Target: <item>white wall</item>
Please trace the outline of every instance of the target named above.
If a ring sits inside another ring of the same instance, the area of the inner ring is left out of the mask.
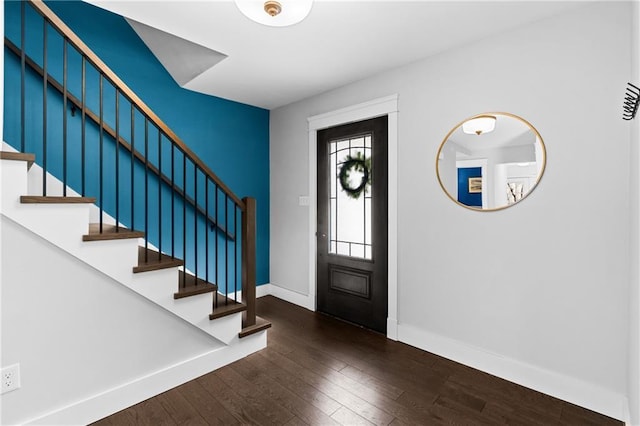
[[[307,117],[393,94],[399,93],[398,284],[398,315],[400,340],[437,352],[616,417],[624,416],[623,402],[627,389],[629,246],[629,125],[621,119],[621,87],[628,78],[630,63],[630,3],[610,2],[582,6],[571,12],[417,62],[271,112],[271,283],[292,293],[308,293],[308,209],[297,205],[298,197],[309,192]],[[505,111],[519,115],[534,124],[546,143],[548,159],[545,175],[535,192],[517,207],[490,213],[474,212],[452,203],[439,187],[434,168],[437,148],[448,131],[462,119],[486,111]]]
[[[640,425],[640,118],[637,117],[630,125],[631,129],[631,185],[630,189],[631,215],[630,229],[631,243],[630,255],[631,261],[631,274],[629,295],[630,319],[628,374],[627,384],[630,413],[630,425]],[[632,57],[630,81],[638,87],[640,83],[640,6],[639,2],[634,2],[632,12],[632,37],[631,47]]]
[[[183,321],[32,233],[2,216],[2,246],[1,351],[2,366],[20,363],[22,388],[1,396],[1,424],[19,424],[140,379],[212,351],[221,346],[220,342]]]

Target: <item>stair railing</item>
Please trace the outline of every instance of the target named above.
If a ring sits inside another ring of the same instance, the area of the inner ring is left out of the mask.
[[[69,197],[67,186],[74,188],[83,197],[91,193],[96,196],[99,210],[99,233],[105,232],[104,217],[107,212],[116,219],[112,232],[124,232],[120,225],[145,231],[144,261],[162,260],[164,255],[184,260],[180,282],[182,287],[215,284],[218,290],[213,300],[213,319],[217,310],[239,302],[239,292],[246,309],[243,318],[243,327],[255,326],[255,237],[256,219],[255,200],[251,198],[240,199],[187,146],[90,48],[40,0],[20,1],[20,38],[19,45],[5,36],[5,47],[20,59],[20,152],[35,151],[36,161],[42,168],[42,195],[47,197],[49,172],[62,180],[62,197]],[[42,39],[41,58],[27,55],[27,5],[43,19],[37,35]],[[27,96],[27,85],[31,90],[33,77],[41,79],[42,88],[37,100]],[[62,100],[61,126],[50,118],[55,114],[52,98]],[[50,46],[52,37],[61,40],[61,58],[51,55]],[[41,117],[34,120],[32,112],[41,99]],[[154,244],[158,252],[149,250],[149,244]],[[41,137],[40,148],[33,140]],[[123,191],[129,191],[129,197],[122,197]]]

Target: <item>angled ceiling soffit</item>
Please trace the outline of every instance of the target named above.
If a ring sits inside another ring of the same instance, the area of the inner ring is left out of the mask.
[[[178,84],[183,87],[200,75],[213,67],[228,56],[227,55],[190,41],[133,20],[126,17],[127,21],[134,30],[169,73]]]

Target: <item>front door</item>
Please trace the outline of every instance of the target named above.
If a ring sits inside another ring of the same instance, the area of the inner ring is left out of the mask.
[[[388,296],[387,283],[387,211],[387,147],[388,123],[386,116],[318,131],[317,222],[317,310],[382,333],[386,333]]]

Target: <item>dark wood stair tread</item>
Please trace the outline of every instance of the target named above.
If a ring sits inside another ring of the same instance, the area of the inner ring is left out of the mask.
[[[195,295],[218,291],[217,290],[217,285],[206,281],[191,274],[186,272],[179,272],[179,283],[178,292],[174,293],[174,299],[178,299]]]
[[[229,298],[226,299],[226,305],[225,302],[225,296],[222,294],[216,292],[214,297],[217,297],[217,303],[216,307],[213,312],[209,315],[209,319],[212,320],[236,313],[245,311],[247,308],[245,304],[239,302],[235,302],[233,299]]]
[[[136,273],[144,272],[182,266],[183,262],[182,260],[163,254],[159,256],[157,251],[140,246],[138,253],[138,266],[133,268],[133,272]],[[147,253],[147,260],[145,263],[145,250]]]
[[[67,197],[61,196],[34,196],[29,195],[20,197],[20,202],[26,204],[92,204],[96,202],[96,197],[90,197],[68,196]]]
[[[242,338],[270,328],[272,326],[271,322],[260,317],[256,315],[256,322],[253,326],[244,327],[239,334],[239,337]]]
[[[35,155],[33,154],[24,153],[16,152],[0,151],[0,159],[9,160],[22,161],[26,161],[29,170],[35,161]]]
[[[89,225],[89,233],[83,236],[83,241],[98,241],[124,239],[144,238],[144,232],[127,229],[121,226],[117,229],[115,225],[107,224],[102,224],[102,233],[100,233],[100,223],[93,223]]]

